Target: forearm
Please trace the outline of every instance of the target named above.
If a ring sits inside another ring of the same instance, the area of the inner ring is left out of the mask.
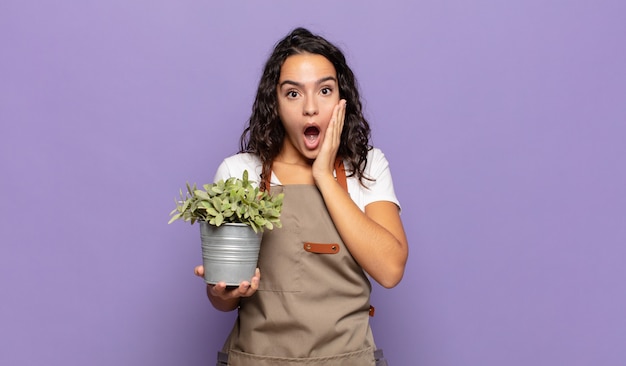
[[[239,304],[239,298],[224,299],[212,294],[212,285],[207,285],[206,288],[207,296],[214,308],[220,311],[227,312],[231,311],[237,308]]]
[[[370,213],[361,211],[359,207],[353,202],[349,195],[333,178],[325,178],[316,181],[334,223],[345,244],[355,259],[368,274],[384,287],[391,288],[398,284],[402,278],[408,254],[408,246],[396,206],[390,202],[383,203]],[[382,215],[380,210],[387,210]]]

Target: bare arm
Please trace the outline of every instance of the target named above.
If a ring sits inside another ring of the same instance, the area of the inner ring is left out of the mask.
[[[391,288],[398,284],[403,276],[408,254],[408,244],[399,213],[399,209],[394,203],[386,201],[374,202],[366,206],[364,212],[353,202],[349,195],[333,177],[333,166],[336,154],[339,147],[345,112],[345,101],[342,100],[336,107],[326,132],[322,148],[312,167],[313,178],[323,197],[332,219],[341,237],[353,256],[365,271],[384,287]]]
[[[408,244],[400,217],[398,208],[394,203],[386,201],[374,202],[366,206],[365,212],[361,211],[348,194],[332,177],[322,180],[318,180],[317,185],[322,193],[325,202],[334,223],[344,242],[355,259],[368,274],[384,287],[389,288],[396,286],[402,279],[408,255]]]

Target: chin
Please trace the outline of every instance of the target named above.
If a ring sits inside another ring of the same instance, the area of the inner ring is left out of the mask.
[[[319,154],[316,150],[315,152],[308,152],[303,154],[303,157],[310,162],[312,162],[316,159]]]

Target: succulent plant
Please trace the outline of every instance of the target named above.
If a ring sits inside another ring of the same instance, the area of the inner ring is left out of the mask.
[[[216,226],[220,226],[225,223],[243,223],[252,227],[256,233],[265,229],[271,230],[275,227],[281,227],[280,217],[283,201],[283,194],[273,195],[254,186],[248,178],[248,173],[245,169],[242,179],[233,177],[210,184],[203,185],[199,190],[194,183],[193,187],[186,183],[187,192],[180,191],[180,200],[176,200],[176,207],[170,214],[171,218],[168,223],[181,219],[193,224],[197,221],[203,221]]]

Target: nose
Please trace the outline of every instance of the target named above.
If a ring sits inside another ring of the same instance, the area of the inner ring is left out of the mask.
[[[306,116],[310,116],[317,115],[318,113],[318,107],[317,102],[314,96],[309,96],[305,98],[303,109],[303,114]]]

